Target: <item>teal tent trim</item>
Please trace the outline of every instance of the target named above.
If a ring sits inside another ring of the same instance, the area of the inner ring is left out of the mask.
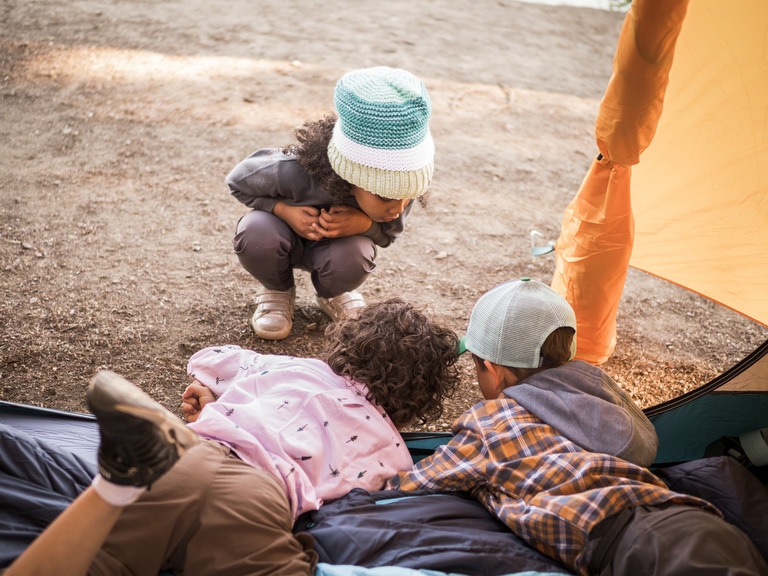
[[[768,394],[762,393],[715,393],[703,396],[684,405],[650,418],[657,432],[659,439],[659,448],[655,461],[656,465],[681,462],[702,458],[707,445],[724,436],[738,437],[742,433],[768,427]]]
[[[707,445],[724,436],[736,437],[743,433],[768,427],[768,394],[764,391],[719,391],[721,387],[749,370],[768,354],[768,340],[736,365],[704,385],[686,394],[644,410],[656,429],[659,439],[659,448],[656,459],[656,465],[693,460],[703,457]]]

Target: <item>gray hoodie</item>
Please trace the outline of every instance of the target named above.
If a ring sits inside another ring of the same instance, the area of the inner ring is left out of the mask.
[[[559,367],[545,370],[535,374],[515,385],[505,389],[503,393],[540,419],[554,428],[561,434],[586,450],[615,456],[646,468],[653,463],[658,449],[658,438],[654,427],[642,411],[627,394],[602,369],[581,361],[571,361]]]

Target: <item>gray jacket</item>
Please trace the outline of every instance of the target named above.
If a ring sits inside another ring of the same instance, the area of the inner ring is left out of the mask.
[[[328,208],[334,204],[333,198],[318,187],[308,174],[302,168],[293,154],[284,154],[280,148],[264,148],[256,151],[237,165],[226,178],[226,183],[232,195],[245,205],[258,210],[272,212],[277,202],[281,201],[290,206],[312,206],[319,209]],[[410,202],[399,217],[390,222],[373,222],[368,231],[362,235],[369,238],[378,246],[385,247],[392,243],[403,231],[405,219],[414,203]],[[355,198],[351,194],[345,204],[359,208]]]
[[[655,428],[635,402],[602,369],[581,361],[571,361],[559,367],[542,371],[504,390],[504,394],[518,403],[537,417],[554,428],[561,434],[583,448],[592,452],[603,453],[618,457],[640,466],[647,467],[653,463],[658,449],[658,439]]]

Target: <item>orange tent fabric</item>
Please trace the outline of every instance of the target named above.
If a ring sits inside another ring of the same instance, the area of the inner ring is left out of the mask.
[[[632,174],[632,198],[636,235],[630,264],[634,267],[674,282],[768,326],[768,2],[764,0],[697,0],[691,3],[678,41],[658,133]]]
[[[596,364],[604,363],[614,351],[616,339],[616,316],[633,247],[635,230],[630,193],[631,168],[654,137],[661,113],[676,44],[688,7],[688,0],[634,0],[622,27],[614,60],[613,74],[601,103],[596,123],[596,138],[600,155],[592,164],[576,196],[566,210],[556,245],[556,269],[551,285],[573,305],[577,319],[577,358]]]

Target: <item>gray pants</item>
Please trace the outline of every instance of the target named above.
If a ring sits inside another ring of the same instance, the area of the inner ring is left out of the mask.
[[[636,576],[768,576],[768,565],[752,541],[739,529],[711,513],[691,506],[670,505],[663,507],[641,506],[624,510],[599,524],[590,535],[587,551],[591,558],[589,567],[590,573],[599,576],[629,575]]]
[[[317,241],[311,241],[300,237],[283,221],[269,212],[253,210],[242,217],[238,223],[236,234],[233,240],[233,247],[243,268],[270,290],[287,290],[294,286],[293,270],[297,268],[310,272],[313,286],[319,296],[329,298],[358,288],[375,268],[376,246],[369,238],[360,235]]]

